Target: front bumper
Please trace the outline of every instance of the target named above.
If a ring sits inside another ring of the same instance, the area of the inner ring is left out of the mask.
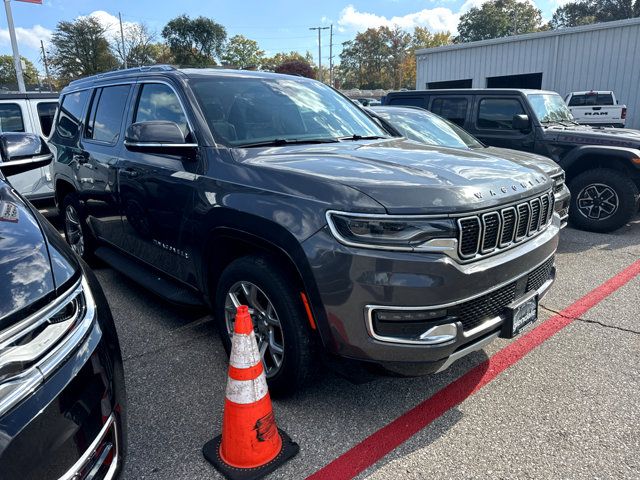
[[[393,370],[401,371],[406,366],[419,364],[425,373],[437,371],[469,352],[486,345],[488,337],[495,338],[504,320],[504,309],[490,297],[510,295],[509,304],[534,289],[542,297],[555,279],[554,255],[557,248],[560,218],[556,214],[546,230],[530,240],[500,254],[467,264],[460,264],[445,255],[433,253],[393,252],[349,247],[336,242],[327,229],[323,229],[303,244],[309,260],[326,314],[327,325],[320,326],[326,348],[333,353],[344,357],[398,367]],[[376,334],[371,312],[382,309],[400,311],[445,311],[445,315],[438,316],[429,327],[454,321],[456,325],[455,339],[435,344]],[[478,322],[462,323],[463,310],[471,302],[479,309]],[[536,283],[529,288],[529,275],[535,273]],[[485,304],[494,306],[486,310],[487,315],[483,316]]]
[[[120,352],[108,307],[96,280],[89,271],[92,295],[87,303],[95,301],[87,310],[93,315],[88,330],[70,349],[62,348],[53,352],[61,354],[48,370],[37,368],[43,375],[42,381],[0,416],[0,469],[2,480],[97,479],[113,479],[121,467],[124,454],[124,385]],[[69,345],[64,341],[62,347]]]

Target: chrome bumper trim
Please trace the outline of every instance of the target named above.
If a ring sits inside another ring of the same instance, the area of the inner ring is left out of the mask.
[[[118,425],[115,419],[115,413],[112,413],[107,420],[96,437],[78,460],[74,464],[59,480],[77,480],[85,467],[94,456],[99,446],[109,433],[111,427],[113,427],[114,441],[113,460],[103,480],[113,480],[119,464],[119,452]]]
[[[471,353],[482,349],[494,340],[499,336],[499,332],[496,332],[462,349],[455,352],[451,355],[446,360],[435,373],[439,373],[445,370],[451,366],[454,362],[467,355]]]

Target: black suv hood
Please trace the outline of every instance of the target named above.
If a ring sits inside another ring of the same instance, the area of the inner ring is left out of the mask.
[[[80,267],[78,262],[54,228],[0,177],[0,329],[24,317],[33,311],[40,308],[56,294],[57,289],[65,287],[68,282],[78,275]]]
[[[544,129],[546,139],[575,144],[594,145],[601,145],[634,148],[640,148],[640,130],[617,128],[600,128],[585,126],[574,126],[564,127],[555,125]]]
[[[315,145],[255,148],[236,150],[236,156],[243,164],[288,171],[301,175],[350,186],[377,200],[390,214],[403,214],[452,213],[491,207],[524,198],[551,188],[552,182],[540,170],[530,168],[518,161],[511,161],[483,150],[477,151],[429,146],[403,139],[387,139],[374,141],[345,142]]]

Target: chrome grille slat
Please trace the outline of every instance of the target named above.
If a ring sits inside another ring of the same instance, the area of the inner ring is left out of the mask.
[[[528,235],[532,235],[539,229],[540,225],[540,216],[541,204],[540,199],[536,198],[529,202],[531,215],[529,225],[528,231]]]
[[[497,249],[504,249],[535,235],[545,229],[549,224],[553,216],[553,204],[554,200],[553,191],[544,194],[508,207],[458,219],[459,232],[458,237],[458,254],[460,258],[468,261],[489,254]]]
[[[497,246],[500,233],[501,220],[498,212],[490,212],[482,215],[482,228],[483,226],[481,249],[481,253],[487,253],[494,250]]]

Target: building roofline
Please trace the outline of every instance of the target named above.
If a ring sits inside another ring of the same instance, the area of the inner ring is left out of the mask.
[[[636,25],[640,25],[640,18],[627,19],[607,22],[602,22],[593,24],[547,31],[530,33],[519,35],[470,42],[416,50],[416,55],[438,53],[453,50],[457,50],[521,41],[533,39],[566,35],[599,30],[616,28]]]

